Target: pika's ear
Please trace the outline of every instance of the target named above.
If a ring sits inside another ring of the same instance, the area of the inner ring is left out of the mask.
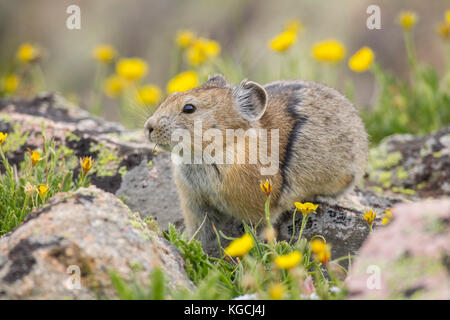
[[[213,76],[209,76],[207,81],[201,86],[204,88],[217,87],[222,88],[226,88],[230,86],[224,76],[220,74],[217,74]]]
[[[256,82],[248,81],[245,79],[234,89],[232,94],[237,106],[238,110],[243,118],[249,121],[255,121],[260,119],[264,113],[266,109],[267,105],[267,94],[264,88]]]

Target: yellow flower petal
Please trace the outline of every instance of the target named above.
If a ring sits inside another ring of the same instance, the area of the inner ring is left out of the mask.
[[[274,284],[269,287],[269,295],[272,300],[280,300],[282,299],[285,292],[285,289],[283,285],[281,284]]]
[[[12,74],[7,76],[4,79],[4,89],[6,93],[11,93],[15,92],[19,85],[19,78],[15,75]]]
[[[179,92],[183,92],[194,88],[198,85],[198,77],[195,71],[187,71],[177,75],[167,83],[167,93]]]
[[[269,43],[269,48],[274,51],[277,52],[284,52],[289,48],[295,43],[297,38],[297,32],[290,29],[284,31],[272,39]]]
[[[147,84],[137,89],[136,95],[136,99],[140,104],[144,104],[149,105],[154,104],[160,101],[162,96],[162,94],[161,90],[158,86],[150,84]]]
[[[115,98],[119,97],[122,92],[124,91],[126,85],[125,81],[118,75],[114,75],[109,77],[105,80],[103,85],[103,89],[106,95],[111,98]]]
[[[344,45],[340,42],[336,40],[332,39],[330,40],[326,40],[315,44],[312,49],[312,54],[315,59],[322,62],[336,63],[340,61],[345,57],[346,53],[346,49]]]
[[[317,210],[318,206],[310,202],[303,203],[297,202],[294,203],[296,207],[302,214],[306,215],[311,213]]]
[[[116,51],[114,47],[110,45],[106,44],[102,44],[95,47],[93,51],[93,56],[97,61],[105,63],[110,63],[114,59],[116,55]]]
[[[148,70],[148,66],[146,62],[139,58],[124,58],[119,60],[116,66],[116,71],[118,75],[125,79],[129,81],[133,81],[138,80],[145,76]]]
[[[350,69],[354,71],[355,72],[361,72],[365,71],[371,66],[374,59],[374,54],[372,50],[368,47],[363,47],[354,54],[349,60],[348,64]]]
[[[416,24],[417,20],[417,16],[415,12],[409,11],[402,11],[398,16],[397,20],[401,27],[405,30],[409,30]]]
[[[294,251],[289,254],[279,256],[275,258],[275,263],[279,268],[288,270],[291,269],[297,265],[302,261],[302,256],[300,252],[298,251]]]
[[[4,143],[8,135],[8,133],[6,133],[0,132],[0,146]]]
[[[225,249],[225,253],[230,256],[234,257],[239,256],[243,256],[247,254],[253,247],[254,246],[254,242],[253,237],[249,234],[246,233],[241,237],[232,241]]]
[[[33,62],[39,58],[39,50],[34,46],[29,43],[23,43],[18,49],[16,55],[19,61],[21,61],[27,63]]]

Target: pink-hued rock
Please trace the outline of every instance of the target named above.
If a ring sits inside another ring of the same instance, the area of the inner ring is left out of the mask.
[[[387,227],[376,230],[367,238],[351,268],[347,281],[350,299],[450,299],[450,199],[426,201],[398,205],[393,210],[393,219]]]

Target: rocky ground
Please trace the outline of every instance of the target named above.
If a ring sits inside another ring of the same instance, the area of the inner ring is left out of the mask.
[[[60,194],[53,198],[46,206],[31,214],[22,225],[0,239],[0,298],[95,298],[112,295],[107,269],[113,268],[125,276],[136,273],[135,268],[139,266],[138,280],[148,281],[148,274],[155,265],[162,265],[171,276],[173,285],[192,286],[184,273],[182,260],[173,246],[148,227],[141,219],[150,216],[155,218],[162,231],[171,223],[183,230],[183,223],[176,189],[172,180],[169,154],[153,152],[153,147],[146,142],[142,131],[128,131],[119,125],[98,119],[54,95],[45,94],[30,100],[0,100],[0,131],[9,133],[10,144],[5,146],[10,163],[19,164],[27,148],[35,149],[42,145],[41,133],[54,138],[56,143],[78,157],[92,156],[99,165],[90,180],[95,187],[80,190],[74,194]],[[450,126],[426,136],[397,135],[388,138],[372,150],[367,174],[364,184],[332,206],[321,202],[318,211],[308,222],[304,234],[307,238],[320,233],[331,243],[334,257],[358,254],[351,270],[354,275],[348,278],[351,298],[426,297],[449,298],[449,252],[450,235],[449,230],[450,210],[448,201],[428,203],[416,201],[432,198],[447,198],[450,194]],[[382,268],[384,290],[367,292],[367,267],[374,264]],[[82,290],[74,291],[67,288],[67,268],[71,265],[82,266],[81,275]],[[279,239],[290,239],[293,230],[292,215],[287,213],[276,224]],[[401,288],[393,283],[399,265],[403,265],[419,274]],[[374,209],[379,214],[375,223],[375,231],[371,234],[362,216],[365,209]],[[394,221],[386,227],[382,226],[380,219],[384,210],[394,207]],[[438,240],[440,244],[430,250],[428,244]],[[300,227],[302,216],[297,215],[295,227]],[[406,208],[404,202],[418,202]],[[236,231],[240,230],[240,223],[235,221]],[[410,218],[408,212],[414,213]]]

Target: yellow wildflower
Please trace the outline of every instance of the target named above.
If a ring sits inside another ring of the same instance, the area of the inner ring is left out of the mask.
[[[93,163],[93,161],[91,157],[83,157],[85,158],[80,158],[80,163],[83,173],[86,174],[91,170]]]
[[[182,30],[178,32],[176,36],[175,41],[178,46],[182,48],[185,48],[189,46],[195,41],[195,37],[194,33],[189,30]]]
[[[44,198],[46,194],[47,194],[49,190],[48,186],[44,184],[40,184],[39,188],[37,190],[41,198]]]
[[[241,237],[234,240],[225,248],[225,253],[230,256],[234,257],[239,256],[243,256],[249,252],[253,247],[254,246],[254,242],[253,237],[249,234],[246,233]]]
[[[304,215],[306,215],[311,213],[315,211],[318,207],[318,205],[314,205],[313,203],[308,202],[304,203],[296,202],[294,203],[297,209]]]
[[[113,75],[109,77],[104,81],[104,83],[103,88],[106,95],[110,98],[118,98],[125,88],[125,83],[123,79],[119,76],[117,75]]]
[[[260,187],[263,193],[265,193],[268,197],[271,193],[273,188],[271,181],[268,179],[267,178],[265,182],[260,181]]]
[[[286,255],[282,255],[275,258],[275,263],[279,268],[288,270],[291,269],[300,263],[302,259],[302,254],[298,251],[294,251]]]
[[[187,58],[190,64],[194,65],[198,65],[208,60],[217,56],[220,52],[221,48],[219,43],[213,40],[202,38],[198,38],[200,39],[195,40],[193,44],[188,47],[187,54]]]
[[[349,60],[348,64],[350,69],[354,71],[355,72],[362,72],[367,70],[371,65],[374,59],[374,54],[372,50],[368,47],[366,46],[356,52]]]
[[[18,49],[16,55],[18,59],[22,62],[29,63],[34,61],[38,59],[39,57],[39,50],[34,46],[29,43],[23,43]]]
[[[114,47],[110,45],[106,44],[102,44],[97,46],[96,46],[93,51],[93,56],[97,61],[105,63],[109,63],[112,62],[116,55],[116,51]]]
[[[371,233],[372,231],[372,225],[376,217],[376,212],[371,209],[370,210],[365,212],[363,218],[367,223],[369,227]]]
[[[336,63],[340,61],[345,57],[346,53],[346,49],[342,43],[333,39],[329,39],[331,40],[326,40],[315,44],[312,49],[312,54],[315,59],[319,61],[325,62]]]
[[[288,21],[287,22],[285,25],[285,30],[289,30],[294,32],[298,34],[303,28],[303,26],[302,22],[298,19],[292,19]]]
[[[198,77],[195,71],[188,71],[180,73],[170,80],[167,85],[167,93],[180,92],[186,91],[192,89],[196,87],[198,83]]]
[[[409,11],[402,11],[398,16],[397,20],[401,27],[405,30],[409,30],[416,24],[417,20],[417,16],[415,12]]]
[[[331,247],[323,241],[318,239],[311,241],[311,251],[313,251],[317,260],[323,264],[326,264],[331,258]]]
[[[8,133],[6,133],[0,132],[0,146],[4,143],[8,135]]]
[[[148,104],[146,105],[154,104],[160,101],[161,100],[162,94],[161,90],[158,86],[150,84],[141,87],[137,89],[136,96],[136,100],[141,104]]]
[[[297,38],[297,32],[290,29],[289,29],[282,32],[270,40],[269,44],[268,44],[270,49],[276,52],[284,52],[292,46],[295,42]]]
[[[440,24],[439,25],[437,29],[438,34],[440,35],[443,40],[450,39],[450,22],[445,21]]]
[[[282,284],[276,283],[278,284],[272,284],[269,288],[268,293],[269,291],[269,295],[272,300],[280,300],[282,299],[285,292],[285,288]]]
[[[39,151],[35,150],[31,151],[29,151],[30,153],[32,164],[34,167],[41,159],[41,153]]]
[[[7,76],[4,79],[4,89],[6,93],[11,93],[15,92],[18,87],[19,83],[19,78],[15,75],[12,74]]]
[[[364,219],[369,225],[372,224],[376,217],[376,212],[371,209],[370,210],[365,212],[363,217]]]
[[[146,75],[148,70],[148,66],[146,62],[139,58],[124,58],[119,60],[116,66],[116,71],[118,75],[129,81],[133,81],[138,80]]]
[[[445,15],[446,22],[450,24],[450,10],[446,10]]]

